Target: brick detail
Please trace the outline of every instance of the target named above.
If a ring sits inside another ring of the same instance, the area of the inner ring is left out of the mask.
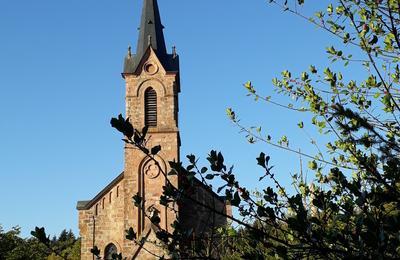
[[[114,243],[120,252],[124,244],[124,198],[124,194],[119,194],[117,198],[117,188],[120,189],[124,186],[123,180],[118,183],[107,193],[101,198],[89,209],[79,211],[79,225],[81,240],[81,259],[93,259],[90,250],[95,245],[100,249],[103,255],[106,246],[110,243]],[[111,203],[110,200],[110,194],[111,196]]]

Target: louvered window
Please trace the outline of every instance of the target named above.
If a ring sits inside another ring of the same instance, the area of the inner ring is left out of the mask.
[[[148,88],[145,92],[145,125],[151,127],[156,127],[157,125],[157,96],[156,91],[152,88]]]

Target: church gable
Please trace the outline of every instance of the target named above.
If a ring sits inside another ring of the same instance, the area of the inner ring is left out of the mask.
[[[93,206],[100,204],[107,199],[105,198],[108,197],[110,203],[112,200],[112,194],[114,190],[116,196],[120,198],[120,192],[122,188],[122,182],[124,177],[124,173],[122,173],[118,176],[112,181],[90,201],[78,201],[77,208],[79,210],[89,210],[93,208]]]
[[[167,71],[155,52],[153,48],[149,46],[146,51],[145,55],[143,57],[140,61],[134,73],[136,75],[152,77],[161,77],[165,76]]]

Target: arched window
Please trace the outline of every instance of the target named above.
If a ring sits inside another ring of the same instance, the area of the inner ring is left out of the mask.
[[[105,249],[104,258],[106,260],[111,260],[113,259],[113,255],[118,253],[117,248],[113,243],[111,243],[107,245]]]
[[[157,125],[157,95],[155,90],[154,89],[150,87],[145,92],[145,125],[151,127],[156,127]]]

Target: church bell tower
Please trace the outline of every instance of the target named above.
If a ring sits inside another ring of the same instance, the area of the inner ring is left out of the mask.
[[[130,145],[124,146],[124,171],[120,174],[95,196],[92,200],[78,201],[77,206],[79,213],[79,225],[81,241],[81,260],[95,259],[91,250],[96,247],[100,252],[102,259],[112,259],[113,254],[120,253],[128,259],[154,259],[153,253],[163,254],[162,249],[149,242],[142,244],[126,239],[126,230],[133,228],[137,235],[137,241],[156,241],[156,232],[160,228],[169,232],[173,231],[171,225],[177,218],[175,212],[179,212],[179,221],[183,228],[193,231],[192,237],[197,236],[201,237],[216,228],[227,224],[227,218],[209,211],[210,206],[217,211],[230,215],[231,211],[225,199],[213,192],[211,188],[195,178],[193,179],[192,196],[201,203],[196,204],[191,200],[182,200],[178,208],[171,209],[161,205],[159,201],[163,191],[163,187],[169,182],[174,186],[179,188],[178,176],[162,174],[170,172],[169,160],[179,162],[180,138],[178,124],[178,95],[180,91],[179,58],[173,47],[171,54],[167,52],[157,0],[143,0],[143,7],[137,47],[134,54],[129,46],[124,63],[122,75],[125,81],[126,89],[125,101],[126,105],[126,116],[135,129],[142,129],[147,125],[146,147],[150,148],[160,145],[162,150],[154,157],[155,161],[148,157],[141,151]],[[158,226],[152,225],[147,217],[158,214],[160,221]],[[142,203],[139,208],[135,206],[132,198],[137,195],[142,198]]]
[[[161,172],[167,173],[169,169],[168,161],[179,161],[180,139],[178,125],[178,95],[180,91],[179,70],[179,59],[174,47],[169,55],[167,51],[163,31],[164,27],[161,22],[157,0],[144,0],[138,40],[135,55],[129,47],[124,64],[124,69],[122,75],[126,83],[126,115],[136,129],[141,129],[145,126],[149,127],[147,137],[148,141],[147,147],[161,146],[161,150],[156,158],[158,165],[148,158],[140,151],[128,145],[125,148],[124,193],[125,203],[125,229],[132,227],[143,237],[151,233],[149,220],[144,216],[151,214],[151,210],[157,210],[161,219],[160,227],[166,230],[171,230],[171,224],[175,219],[174,213],[158,203],[159,199],[166,181],[165,177]],[[132,204],[132,197],[139,194],[144,200],[144,206],[139,209]],[[168,176],[169,180],[177,187],[178,181],[177,176]]]

